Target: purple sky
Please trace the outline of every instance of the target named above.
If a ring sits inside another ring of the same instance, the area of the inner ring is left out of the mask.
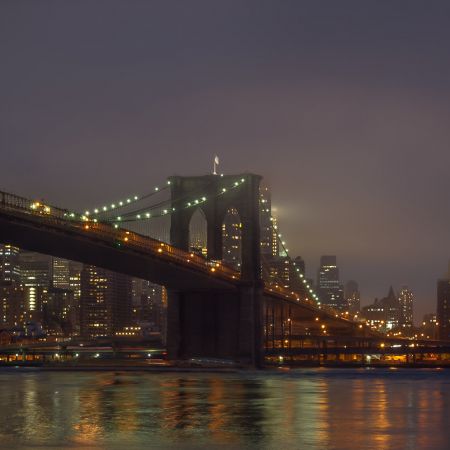
[[[450,3],[446,1],[275,1],[152,1],[134,0],[16,1],[0,2],[0,189],[48,199],[54,203],[73,208],[89,207],[135,192],[144,192],[171,174],[202,174],[210,171],[213,154],[221,156],[221,170],[226,173],[250,171],[262,174],[271,186],[279,220],[291,253],[304,256],[309,274],[314,277],[321,254],[337,254],[343,280],[354,279],[359,282],[364,304],[387,293],[390,283],[397,289],[405,283],[416,293],[418,316],[435,308],[435,280],[445,272],[450,255],[449,210],[450,175]]]

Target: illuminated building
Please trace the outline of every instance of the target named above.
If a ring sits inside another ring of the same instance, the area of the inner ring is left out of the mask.
[[[207,228],[206,219],[204,213],[199,207],[194,213],[191,218],[189,226],[189,250],[192,252],[205,257],[207,256]]]
[[[360,293],[358,285],[356,281],[351,280],[346,283],[344,292],[345,296],[345,299],[349,313],[353,314],[357,314],[360,310]]]
[[[30,319],[30,317],[26,310],[25,288],[16,283],[10,283],[8,284],[0,285],[0,319],[1,326],[6,328],[20,326]]]
[[[271,202],[271,197],[269,189],[266,187],[261,187],[260,192],[260,222],[261,252],[263,257],[273,256],[275,257],[279,255],[278,235],[276,218],[272,217]]]
[[[222,230],[223,262],[236,270],[240,270],[242,260],[241,253],[241,236],[242,226],[238,212],[235,208],[231,208],[227,213],[222,224]]]
[[[427,339],[435,340],[439,339],[439,324],[436,314],[430,313],[424,315],[420,329],[420,335]]]
[[[413,301],[414,297],[412,291],[407,288],[409,287],[403,286],[400,291],[398,299],[400,307],[400,316],[399,323],[401,326],[412,327],[413,325]]]
[[[52,260],[52,287],[60,289],[69,289],[70,285],[70,262],[65,259],[53,257]]]
[[[391,285],[388,295],[380,300],[376,299],[373,304],[366,306],[362,309],[362,315],[370,326],[381,332],[387,332],[399,326],[401,311],[398,299]]]
[[[439,333],[439,338],[443,340],[450,340],[450,263],[448,273],[446,278],[438,280],[437,285],[437,317]]]
[[[46,294],[51,284],[51,268],[52,258],[49,256],[37,253],[25,251],[21,250],[19,261],[20,266],[21,280],[23,285],[26,289],[26,310],[34,313],[33,318],[37,319],[44,303]]]
[[[73,291],[74,295],[74,301],[77,305],[81,296],[81,272],[84,264],[78,262],[70,261],[69,264],[69,289]]]
[[[8,244],[0,244],[0,283],[20,283],[19,255],[19,248]]]
[[[337,266],[337,258],[333,255],[321,256],[317,284],[319,297],[324,305],[328,306],[335,309],[344,311],[347,305],[344,299],[343,287],[339,279],[339,270]]]
[[[80,333],[83,338],[93,338],[105,336],[112,336],[118,331],[131,324],[132,297],[131,278],[125,275],[88,265],[84,265],[81,274],[80,322]]]
[[[137,325],[141,325],[146,327],[152,331],[162,331],[164,324],[166,306],[165,301],[165,291],[164,287],[141,279],[133,278],[132,283],[133,309],[133,323]]]
[[[46,301],[43,306],[43,325],[48,335],[53,336],[71,336],[76,334],[78,318],[77,310],[74,304],[74,295],[72,290],[52,287],[48,289]]]

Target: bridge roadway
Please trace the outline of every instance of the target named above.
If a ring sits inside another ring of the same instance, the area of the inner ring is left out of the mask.
[[[214,291],[218,292],[235,291],[241,282],[239,273],[219,262],[211,262],[196,254],[183,251],[161,241],[103,223],[72,218],[70,211],[52,206],[47,213],[44,208],[33,208],[35,201],[9,193],[0,192],[0,232],[1,242],[9,243],[25,249],[90,264],[150,281],[170,289],[189,291]],[[302,319],[313,321],[318,314],[323,318],[334,321],[335,325],[341,324],[345,328],[355,322],[339,317],[332,311],[318,308],[314,302],[300,298],[299,294],[285,289],[278,285],[264,284],[264,296],[269,299],[286,302],[302,309]]]

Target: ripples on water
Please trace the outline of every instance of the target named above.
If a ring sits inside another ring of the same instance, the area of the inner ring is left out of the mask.
[[[33,372],[0,371],[0,445],[4,448],[34,447],[105,448],[213,448],[310,449],[450,449],[450,371],[425,370],[307,369],[284,372],[245,372],[233,374],[193,373]]]

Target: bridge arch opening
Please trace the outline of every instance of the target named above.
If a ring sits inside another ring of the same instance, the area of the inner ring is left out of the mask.
[[[240,271],[242,263],[242,222],[238,210],[233,207],[229,207],[225,215],[222,224],[222,256],[223,262],[236,270]]]
[[[197,208],[195,212],[192,215],[189,224],[189,251],[190,251],[205,257],[207,256],[207,220],[205,214],[201,208]]]

